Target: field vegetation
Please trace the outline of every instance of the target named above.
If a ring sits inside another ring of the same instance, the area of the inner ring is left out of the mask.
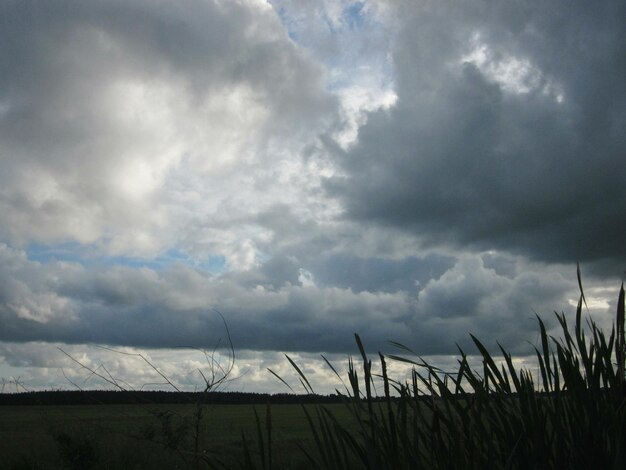
[[[17,406],[7,405],[0,407],[0,468],[83,469],[89,468],[100,469],[153,469],[195,468],[195,461],[192,423],[196,422],[194,404],[128,404],[124,405],[73,405]],[[257,426],[253,405],[233,404],[229,405],[206,405],[201,423],[201,454],[197,464],[201,468],[208,468],[207,462],[219,461],[231,468],[238,468],[238,462],[242,460],[242,435],[256,448]],[[275,446],[275,468],[307,468],[306,458],[301,454],[300,445],[314,452],[314,445],[301,404],[275,404],[270,408]],[[327,404],[326,407],[345,423],[350,423],[350,416],[341,404]],[[255,405],[261,424],[265,428],[266,405]],[[310,412],[314,405],[305,405]]]

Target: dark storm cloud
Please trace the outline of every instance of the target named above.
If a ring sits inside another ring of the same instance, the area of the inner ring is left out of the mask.
[[[407,2],[398,7],[400,28],[393,51],[398,99],[395,108],[370,114],[366,125],[360,129],[358,143],[346,153],[335,152],[346,175],[327,180],[327,191],[344,202],[347,218],[404,228],[434,245],[449,244],[464,248],[509,250],[542,260],[567,262],[613,260],[609,275],[619,275],[626,261],[626,191],[623,184],[626,180],[626,6],[623,1],[503,2],[476,1],[470,2]]]
[[[445,260],[446,268],[438,257],[432,257],[432,268],[439,273],[419,286],[406,286],[408,290],[370,291],[328,285],[307,284],[286,280],[284,267],[278,262],[254,272],[215,276],[181,265],[159,270],[125,267],[89,268],[62,262],[43,264],[30,261],[21,253],[0,244],[0,341],[18,342],[39,341],[79,344],[90,343],[154,348],[191,347],[208,348],[224,338],[224,326],[217,310],[223,314],[238,350],[353,352],[353,333],[358,332],[370,349],[390,350],[388,339],[412,346],[421,354],[453,354],[457,343],[469,347],[468,331],[487,339],[500,338],[511,350],[526,352],[536,327],[533,311],[545,314],[566,306],[567,295],[575,291],[575,281],[568,280],[556,270],[501,275],[487,266],[480,256],[471,255]],[[427,267],[430,257],[413,261],[420,269],[409,263],[395,267],[415,274]],[[373,282],[363,273],[356,280],[366,284]]]
[[[320,285],[350,288],[356,292],[367,291],[396,292],[401,291],[415,293],[431,280],[438,278],[455,264],[455,259],[451,256],[447,256],[436,254],[429,254],[422,258],[411,256],[398,260],[379,258],[359,258],[354,256],[344,255],[327,256],[310,261],[308,268]]]

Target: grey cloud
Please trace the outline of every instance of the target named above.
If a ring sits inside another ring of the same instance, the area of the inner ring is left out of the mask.
[[[233,181],[224,177],[223,170],[258,159],[260,165],[270,165],[275,154],[269,151],[275,140],[295,140],[332,122],[337,101],[323,89],[323,69],[304,57],[283,31],[278,17],[269,6],[250,2],[221,2],[189,0],[184,2],[114,1],[79,2],[55,1],[4,2],[0,16],[0,122],[1,166],[0,215],[5,222],[0,232],[2,239],[24,244],[31,240],[50,242],[68,240],[115,245],[119,250],[144,236],[153,253],[167,236],[166,222],[179,214],[178,193],[161,191],[170,177],[189,179],[191,174],[210,174],[214,166],[222,171],[220,181],[213,184],[223,192],[233,191]],[[185,176],[173,173],[188,164]]]
[[[281,286],[287,283],[295,285],[298,284],[299,268],[297,261],[286,256],[275,256],[270,259],[260,267],[260,271],[272,282],[277,282],[277,285]]]
[[[529,342],[536,342],[537,323],[535,313],[539,314],[549,327],[555,324],[552,311],[565,311],[571,319],[571,309],[566,308],[568,296],[575,297],[576,293],[572,280],[555,269],[551,269],[533,272],[528,270],[513,277],[500,275],[493,269],[486,266],[480,256],[466,255],[438,279],[431,280],[417,296],[417,315],[413,319],[413,328],[431,332],[423,335],[427,343],[419,346],[443,354],[446,346],[441,344],[441,338],[458,343],[467,351],[474,350],[469,337],[469,332],[483,340],[488,347],[495,347],[496,340],[515,353],[529,353]]]
[[[368,233],[367,227],[345,224],[331,225],[298,215],[287,205],[276,205],[258,214],[257,220],[260,225],[272,231],[275,237],[266,245],[271,257],[261,266],[260,271],[282,286],[285,281],[297,285],[300,268],[310,272],[318,286],[348,288],[356,292],[367,291],[395,292],[400,291],[415,292],[428,281],[439,276],[454,264],[454,257],[443,253],[431,252],[416,257],[411,250],[400,250],[393,246],[393,240],[402,239],[402,235],[386,230]]]
[[[504,254],[492,252],[487,252],[482,255],[481,258],[485,267],[494,270],[498,275],[513,278],[518,272],[516,260],[514,257]]]
[[[498,249],[520,253],[538,260],[567,262],[612,260],[612,267],[604,273],[614,276],[622,271],[626,256],[623,234],[626,230],[626,191],[622,188],[626,177],[625,141],[626,131],[626,43],[622,19],[626,14],[623,1],[605,1],[592,6],[583,1],[567,2],[496,3],[464,2],[403,3],[399,8],[399,29],[393,53],[398,100],[394,109],[370,113],[367,124],[360,129],[358,142],[350,151],[334,153],[346,176],[329,178],[326,191],[344,203],[347,219],[374,222],[407,230],[433,245],[450,244],[467,249]]]
[[[150,1],[128,2],[111,0],[86,3],[63,0],[48,2],[9,2],[3,9],[4,27],[2,31],[4,45],[2,87],[11,112],[19,116],[31,111],[41,112],[44,105],[60,105],[60,109],[47,109],[52,113],[76,104],[66,100],[79,97],[87,100],[85,107],[98,101],[98,91],[105,81],[123,77],[150,80],[186,81],[191,89],[201,93],[195,97],[201,100],[206,91],[221,91],[223,85],[241,82],[247,83],[263,92],[267,105],[279,110],[278,117],[296,113],[300,119],[308,111],[313,115],[326,105],[319,94],[321,69],[302,59],[295,48],[287,39],[276,16],[269,8],[254,7],[252,3],[187,0],[183,2],[162,2],[157,5]],[[86,124],[76,120],[75,125]],[[45,130],[57,130],[49,126]]]
[[[0,280],[11,279],[10,289],[0,290],[0,341],[22,342],[39,341],[78,344],[92,343],[153,348],[193,347],[208,348],[224,337],[224,325],[216,310],[221,312],[229,326],[236,348],[254,350],[328,352],[353,352],[353,333],[358,332],[371,350],[390,350],[388,340],[400,341],[422,354],[454,354],[455,342],[468,347],[468,331],[487,339],[497,338],[514,351],[527,351],[526,341],[531,341],[536,328],[533,311],[545,314],[565,306],[568,293],[575,292],[575,280],[568,281],[557,269],[503,276],[485,265],[480,256],[466,255],[454,261],[452,266],[441,268],[441,261],[435,258],[433,266],[440,270],[416,292],[399,288],[393,291],[356,291],[349,287],[292,284],[283,280],[281,268],[257,272],[260,283],[253,287],[250,276],[242,279],[234,274],[213,276],[183,265],[157,270],[127,267],[89,269],[66,263],[39,264],[28,260],[22,253],[3,247]],[[272,273],[279,273],[276,280],[271,279]],[[28,290],[14,287],[28,285]]]
[[[344,254],[325,256],[310,261],[307,268],[322,285],[349,288],[356,292],[367,291],[398,292],[396,291],[416,292],[424,286],[429,281],[438,277],[453,266],[455,261],[453,257],[432,253],[421,257],[411,256],[398,260],[379,258],[361,258]]]

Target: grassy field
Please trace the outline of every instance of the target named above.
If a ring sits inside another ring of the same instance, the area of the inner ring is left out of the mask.
[[[185,437],[178,427],[183,422],[193,422],[193,414],[196,409],[194,405],[96,405],[88,406],[0,406],[0,468],[156,468],[185,468],[185,457],[168,448],[162,421],[157,415],[165,413],[171,416],[171,428],[178,433],[174,438]],[[203,411],[201,448],[218,457],[227,460],[239,455],[242,445],[242,431],[246,436],[252,451],[256,451],[257,429],[253,406],[249,405],[207,405]],[[306,463],[297,443],[310,448],[314,444],[302,407],[298,405],[271,405],[272,437],[276,465],[301,469]],[[345,406],[331,404],[325,406],[346,423],[351,419]],[[266,406],[256,406],[261,425],[265,428]]]

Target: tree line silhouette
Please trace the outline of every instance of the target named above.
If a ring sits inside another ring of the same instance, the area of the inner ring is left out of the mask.
[[[311,394],[301,395],[282,393],[274,394],[247,392],[187,392],[165,391],[131,391],[91,390],[87,391],[75,390],[59,391],[34,391],[15,393],[0,393],[0,406],[19,405],[100,405],[129,404],[191,404],[201,402],[207,404],[265,404],[338,403],[342,402],[341,396],[335,395],[323,395]]]

